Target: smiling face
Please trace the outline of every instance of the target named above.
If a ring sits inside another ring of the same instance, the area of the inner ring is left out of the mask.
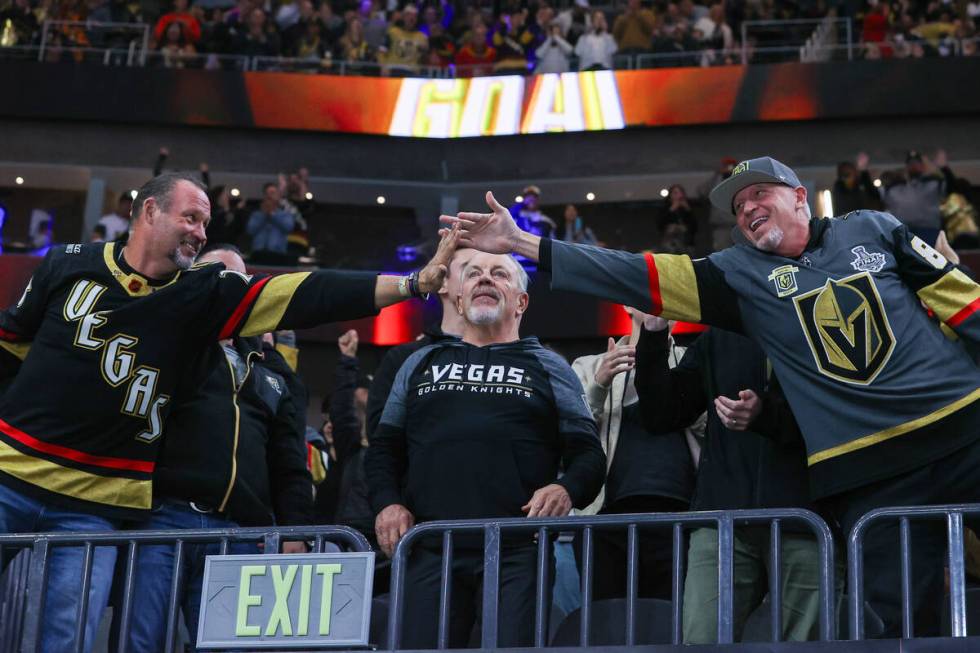
[[[524,275],[517,262],[511,256],[478,252],[473,255],[462,269],[462,282],[457,301],[457,308],[470,324],[481,326],[518,320],[527,308],[528,296],[524,286]]]
[[[157,202],[155,198],[148,199],[144,208],[144,215],[140,219],[146,221],[146,227],[150,230],[149,239],[157,255],[168,258],[177,269],[185,270],[189,269],[206,242],[205,230],[210,218],[210,203],[205,192],[190,182],[180,181],[172,189],[168,202]]]
[[[787,234],[798,234],[802,228],[805,232],[808,227],[808,218],[805,212],[806,200],[806,191],[803,187],[795,188],[775,183],[756,183],[741,189],[733,198],[733,208],[739,229],[755,248],[765,251],[785,255],[797,255],[786,250],[788,245],[785,241]],[[795,247],[797,238],[793,238],[792,243]]]

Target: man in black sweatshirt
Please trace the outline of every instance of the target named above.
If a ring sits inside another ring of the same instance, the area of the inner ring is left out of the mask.
[[[605,458],[578,379],[563,359],[541,346],[535,338],[518,339],[519,324],[528,304],[526,273],[511,256],[476,253],[462,267],[462,282],[456,303],[457,312],[464,317],[462,340],[437,343],[418,349],[400,368],[365,462],[372,505],[377,512],[376,530],[380,547],[390,556],[399,539],[416,522],[451,519],[563,516],[574,506],[585,507],[596,497],[604,479]],[[532,645],[537,549],[529,535],[506,540],[500,567],[499,646]],[[405,648],[432,648],[436,643],[441,566],[439,550],[424,545],[414,548],[407,575],[403,643]],[[482,542],[459,537],[454,555],[450,647],[462,647],[467,643],[481,599]]]

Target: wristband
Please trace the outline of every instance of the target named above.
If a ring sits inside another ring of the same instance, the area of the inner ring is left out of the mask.
[[[415,270],[408,277],[408,286],[411,296],[426,300],[429,298],[429,293],[422,293],[420,289],[419,278],[419,271]]]
[[[401,276],[398,280],[398,290],[400,295],[404,298],[408,298],[412,296],[410,288],[410,276]]]

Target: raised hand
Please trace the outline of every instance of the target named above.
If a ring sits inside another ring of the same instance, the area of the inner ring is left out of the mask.
[[[628,345],[617,345],[614,339],[610,337],[608,341],[607,351],[603,356],[595,375],[595,382],[607,389],[616,375],[629,370],[635,367],[636,347]]]
[[[345,356],[352,357],[356,357],[359,339],[356,330],[350,329],[338,338],[338,346],[341,353]]]
[[[425,267],[419,271],[419,286],[421,291],[425,293],[437,292],[441,287],[447,273],[451,259],[461,240],[461,230],[459,226],[454,225],[452,229],[440,229],[440,241],[435,254]]]
[[[508,209],[495,200],[492,192],[488,191],[486,195],[486,201],[492,213],[459,212],[455,217],[444,215],[440,217],[440,221],[447,226],[459,225],[461,232],[459,243],[460,247],[471,247],[488,253],[503,254],[510,253],[516,250],[522,232],[517,226]]]

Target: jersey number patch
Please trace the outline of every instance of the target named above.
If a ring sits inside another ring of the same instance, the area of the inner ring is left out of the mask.
[[[839,280],[828,279],[825,286],[793,298],[797,312],[818,368],[822,374],[840,381],[862,385],[869,385],[885,366],[895,346],[895,339],[874,281],[868,271]]]

